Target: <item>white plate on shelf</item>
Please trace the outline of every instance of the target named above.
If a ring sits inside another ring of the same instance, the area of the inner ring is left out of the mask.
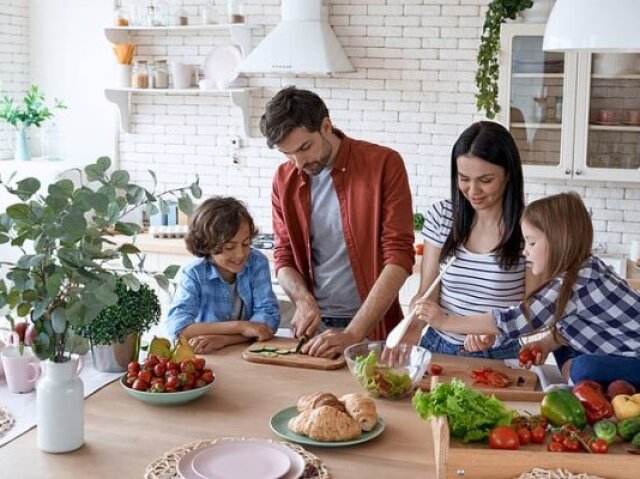
[[[266,479],[297,479],[304,472],[305,464],[304,459],[292,449],[281,444],[258,439],[251,440],[223,441],[196,449],[181,458],[175,468],[182,479],[222,479],[242,477],[249,479],[255,478]]]
[[[237,70],[242,60],[242,54],[240,48],[236,45],[220,45],[215,48],[209,53],[205,59],[203,67],[205,79],[213,81],[219,89],[225,88],[239,76]]]

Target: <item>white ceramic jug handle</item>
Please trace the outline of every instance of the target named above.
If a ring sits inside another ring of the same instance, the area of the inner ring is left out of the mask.
[[[78,357],[78,363],[77,370],[77,374],[80,374],[84,367],[84,362],[82,358],[80,357]]]
[[[36,362],[30,362],[27,367],[33,368],[34,372],[34,377],[32,378],[27,381],[31,383],[36,381],[40,378],[42,371],[40,364]]]

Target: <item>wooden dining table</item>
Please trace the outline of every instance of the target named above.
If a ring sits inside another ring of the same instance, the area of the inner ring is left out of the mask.
[[[40,451],[37,446],[35,428],[0,448],[0,477],[25,479],[72,478],[142,478],[146,466],[169,450],[194,441],[224,437],[250,437],[281,440],[269,427],[269,419],[275,412],[295,404],[302,394],[324,391],[338,395],[362,391],[347,369],[324,371],[245,362],[241,356],[245,345],[231,347],[204,357],[216,375],[216,382],[207,394],[189,403],[177,406],[158,406],[141,402],[130,396],[117,381],[106,386],[84,400],[85,445],[76,451],[62,454],[51,454]],[[376,400],[377,410],[387,426],[383,434],[369,442],[348,447],[335,448],[303,446],[309,451],[317,455],[329,471],[331,477],[336,479],[434,477],[435,469],[433,447],[429,422],[421,420],[412,407],[410,397],[402,400]]]

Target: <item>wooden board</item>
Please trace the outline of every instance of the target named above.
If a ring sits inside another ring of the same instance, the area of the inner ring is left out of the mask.
[[[274,347],[280,349],[288,349],[295,348],[297,344],[297,339],[281,338],[275,338],[268,341],[254,343],[243,351],[242,356],[246,361],[265,364],[271,364],[291,367],[312,369],[329,370],[333,370],[343,368],[346,363],[342,355],[336,359],[332,359],[316,357],[300,354],[281,355],[276,357],[267,357],[259,353],[253,353],[252,350],[268,347]]]
[[[432,430],[436,468],[436,479],[457,479],[461,477],[477,479],[512,479],[535,468],[549,469],[554,470],[560,468],[565,469],[573,473],[586,473],[609,479],[626,479],[637,477],[638,457],[627,453],[625,449],[630,447],[629,443],[617,442],[611,445],[608,454],[590,454],[586,452],[572,453],[567,452],[555,453],[547,451],[547,445],[551,439],[548,433],[544,444],[529,444],[517,450],[496,450],[483,443],[462,443],[459,439],[451,438],[446,416],[430,420]],[[539,403],[509,403],[505,404],[511,409],[533,412]]]
[[[458,378],[471,387],[486,394],[492,394],[502,400],[527,401],[537,401],[542,399],[544,395],[543,391],[538,388],[538,378],[535,373],[522,369],[511,369],[500,360],[433,354],[431,364],[439,364],[443,369],[441,375],[433,378],[427,374],[418,386],[425,391],[432,390],[432,378],[438,382],[448,382],[454,378]],[[505,388],[495,388],[487,385],[473,383],[471,376],[472,370],[485,368],[489,367],[506,375],[513,383]]]

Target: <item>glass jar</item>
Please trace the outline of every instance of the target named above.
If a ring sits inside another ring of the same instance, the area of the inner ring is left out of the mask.
[[[214,24],[215,22],[216,12],[216,8],[214,2],[208,2],[202,7],[201,13],[202,25]]]
[[[140,60],[135,62],[132,71],[132,88],[146,89],[150,87],[149,74],[149,70],[147,66],[147,61]]]
[[[244,6],[244,0],[227,0],[228,22],[231,24],[245,23]]]
[[[155,6],[151,5],[146,7],[143,24],[145,26],[153,26],[155,21]]]
[[[173,25],[176,26],[187,26],[189,23],[188,14],[186,10],[182,8],[179,8],[174,12],[173,17]]]
[[[169,72],[167,64],[167,60],[158,60],[155,65],[153,69],[153,88],[161,89],[165,89],[169,87]]]
[[[123,7],[120,2],[116,2],[116,8],[114,12],[114,22],[116,26],[123,27],[130,25],[131,15],[129,10],[127,7]]]
[[[153,26],[169,26],[169,5],[162,0],[154,0],[154,11]]]

